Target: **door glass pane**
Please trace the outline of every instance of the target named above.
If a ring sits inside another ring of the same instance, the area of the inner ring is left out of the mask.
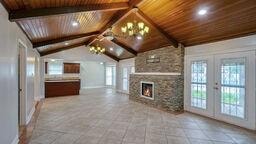
[[[135,67],[131,67],[131,72],[132,74],[135,73]]]
[[[61,61],[59,61],[55,60],[57,61],[52,61],[48,63],[48,71],[49,75],[59,75],[63,74],[63,62]]]
[[[191,106],[199,108],[206,109],[207,91],[206,93],[207,77],[207,62],[205,61],[193,61],[191,65]]]
[[[112,85],[112,67],[106,67],[106,85]]]
[[[128,69],[127,68],[123,68],[123,69],[122,73],[123,72],[122,76],[123,78],[122,77],[123,81],[123,90],[127,91],[128,89]]]
[[[245,65],[246,59],[244,58],[235,58],[233,59],[222,59],[221,62],[221,113],[234,116],[237,117],[244,118],[245,106],[244,108],[245,102]]]

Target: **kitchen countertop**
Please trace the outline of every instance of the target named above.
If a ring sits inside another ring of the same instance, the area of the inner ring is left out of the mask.
[[[61,79],[59,80],[45,80],[45,82],[53,82],[51,83],[56,82],[79,82],[81,80],[77,79],[73,79],[71,80],[63,79],[65,80]]]

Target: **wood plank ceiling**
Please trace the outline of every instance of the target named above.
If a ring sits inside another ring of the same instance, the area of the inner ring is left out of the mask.
[[[256,0],[213,0],[209,1],[201,0],[1,0],[0,2],[5,6],[9,13],[10,21],[16,22],[32,42],[34,47],[43,55],[49,54],[83,45],[99,45],[107,49],[105,54],[116,60],[124,59],[136,56],[137,53],[159,48],[170,45],[177,47],[178,43],[188,46],[244,36],[256,33]],[[120,28],[128,22],[135,21],[142,21],[150,27],[150,33],[141,40],[130,38],[115,37],[111,42],[105,39],[99,40],[109,27],[113,27],[112,31],[117,35],[121,35]],[[197,15],[200,9],[208,10],[206,15]],[[77,22],[79,26],[72,26],[72,22]],[[134,7],[137,7],[136,12],[134,11]]]

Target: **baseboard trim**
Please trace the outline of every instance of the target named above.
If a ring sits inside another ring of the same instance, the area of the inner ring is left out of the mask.
[[[18,144],[19,142],[19,138],[18,134],[17,134],[11,144]]]
[[[40,101],[42,98],[43,97],[35,97],[35,101]]]
[[[88,89],[101,88],[105,88],[107,86],[94,86],[92,87],[82,87],[82,89]]]
[[[35,111],[35,106],[33,106],[26,120],[26,125],[30,122],[33,115]]]
[[[129,92],[121,90],[116,90],[116,92],[129,95]]]

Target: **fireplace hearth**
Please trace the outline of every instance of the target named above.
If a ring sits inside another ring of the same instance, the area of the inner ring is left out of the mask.
[[[149,99],[154,100],[154,83],[153,82],[149,82],[141,81],[141,97],[143,97]]]

